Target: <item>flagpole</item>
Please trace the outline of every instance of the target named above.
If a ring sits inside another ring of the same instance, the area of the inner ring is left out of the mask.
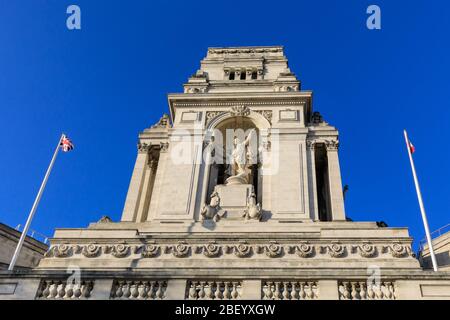
[[[32,221],[34,215],[40,200],[50,174],[58,153],[60,146],[62,140],[65,134],[62,134],[59,140],[48,168],[39,190],[32,207],[27,220],[16,248],[13,256],[9,265],[8,270],[11,271],[13,270],[20,252]]]
[[[421,193],[417,176],[413,159],[412,154],[410,149],[410,145],[406,130],[404,130],[404,134],[408,152],[414,180],[416,190],[420,209],[424,226],[425,231],[429,250],[431,258],[434,271],[438,271],[438,268],[434,252],[430,233],[427,219],[423,202]]]

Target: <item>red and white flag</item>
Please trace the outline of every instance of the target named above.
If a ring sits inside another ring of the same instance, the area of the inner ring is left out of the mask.
[[[414,146],[408,138],[408,146],[411,153],[412,155],[415,151],[415,147]]]
[[[61,140],[60,145],[62,151],[66,152],[70,151],[74,149],[74,146],[70,139],[66,136],[64,135]]]

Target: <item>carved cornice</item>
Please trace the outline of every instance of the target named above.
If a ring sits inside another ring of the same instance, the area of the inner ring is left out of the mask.
[[[241,54],[245,54],[266,53],[283,53],[283,48],[281,47],[256,47],[254,48],[209,48],[208,50],[208,54],[232,55]]]
[[[289,105],[290,106],[304,106],[307,102],[307,100],[303,98],[304,99],[293,101],[286,101],[278,99],[275,101],[241,101],[242,105],[251,106],[277,106],[281,107]],[[174,102],[172,106],[179,107],[231,107],[236,106],[236,102]]]

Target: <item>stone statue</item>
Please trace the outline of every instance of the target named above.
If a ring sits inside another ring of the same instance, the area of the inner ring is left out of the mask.
[[[246,138],[241,142],[239,138],[235,136],[233,142],[234,148],[231,155],[232,155],[231,172],[232,176],[227,179],[225,184],[249,184],[250,169],[248,167],[249,160],[252,160],[254,157],[253,153],[249,145],[253,138],[253,134],[256,129],[252,129]]]
[[[224,212],[221,214],[219,214],[220,206],[220,199],[218,193],[219,192],[214,191],[211,195],[210,204],[205,204],[201,210],[201,214],[203,218],[203,220],[210,220],[212,219],[217,222],[223,216]]]
[[[260,203],[256,203],[256,196],[254,192],[253,192],[248,196],[247,201],[247,207],[244,211],[244,216],[247,220],[252,219],[258,220],[260,221],[262,217],[262,212]]]

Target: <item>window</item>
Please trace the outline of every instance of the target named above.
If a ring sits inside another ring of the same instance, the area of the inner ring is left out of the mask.
[[[229,78],[229,80],[234,80],[235,78],[235,72],[234,71],[230,71]]]
[[[257,78],[257,71],[253,71],[251,75],[251,79],[254,80],[258,79]]]
[[[246,78],[246,72],[244,71],[242,71],[240,75],[240,80],[245,80]]]

